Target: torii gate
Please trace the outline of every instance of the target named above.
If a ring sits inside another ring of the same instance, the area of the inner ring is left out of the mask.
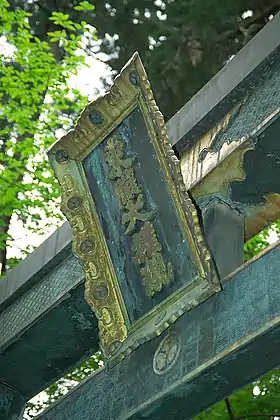
[[[128,355],[132,348],[124,346],[123,353],[116,350],[122,361],[113,358],[109,371],[101,370],[92,375],[38,418],[45,419],[161,419],[185,419],[191,417],[272,369],[280,364],[279,341],[280,337],[279,248],[278,243],[266,250],[263,254],[243,265],[243,243],[279,216],[279,164],[280,148],[278,139],[280,98],[280,15],[278,14],[264,29],[187,104],[167,124],[168,137],[180,158],[180,164],[185,186],[190,192],[203,221],[204,237],[218,272],[222,287],[219,293],[214,273],[209,282],[215,285],[198,307],[194,297],[188,308],[184,308],[172,325],[163,325],[162,334],[142,343]],[[0,283],[0,412],[3,419],[16,419],[20,417],[26,401],[61,376],[72,366],[98,349],[98,329],[96,316],[83,297],[85,281],[83,271],[71,250],[71,230],[66,223],[30,256],[9,273]],[[162,310],[153,321],[160,322],[166,316]],[[171,280],[172,274],[166,262],[167,283]],[[86,254],[92,244],[86,242],[82,246]],[[69,205],[74,209],[81,204],[73,200]],[[95,114],[91,118],[98,123],[101,115]],[[110,349],[103,346],[110,360]],[[63,161],[65,155],[57,153],[57,157]],[[133,344],[137,335],[130,335]],[[122,158],[130,159],[130,155],[123,154]],[[99,289],[102,298],[104,290]]]

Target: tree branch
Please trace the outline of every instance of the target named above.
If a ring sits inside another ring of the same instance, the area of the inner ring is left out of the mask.
[[[7,239],[6,241],[6,236],[8,232],[11,219],[11,216],[0,216],[0,219],[2,223],[0,225],[0,235],[4,237],[5,238],[3,242],[6,246]],[[6,272],[7,266],[7,247],[5,246],[5,248],[0,248],[0,275],[4,274]]]
[[[225,403],[229,417],[230,420],[237,420],[234,415],[230,402],[228,398],[227,398],[223,401],[225,401]]]

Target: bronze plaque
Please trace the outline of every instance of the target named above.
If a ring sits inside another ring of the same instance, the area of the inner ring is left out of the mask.
[[[52,165],[61,186],[62,196],[62,209],[73,229],[73,251],[79,257],[85,272],[85,298],[99,319],[100,344],[107,365],[112,365],[123,358],[139,345],[163,332],[183,314],[219,290],[220,286],[201,232],[196,210],[185,188],[179,164],[168,141],[164,120],[155,102],[146,74],[137,52],[116,78],[108,93],[89,104],[83,112],[75,128],[52,146],[48,153]]]

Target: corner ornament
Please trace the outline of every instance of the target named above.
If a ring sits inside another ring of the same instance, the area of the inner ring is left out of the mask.
[[[73,228],[73,251],[81,261],[85,274],[85,298],[99,320],[100,347],[107,367],[113,366],[143,343],[160,334],[186,312],[220,290],[220,285],[210,255],[203,238],[195,208],[185,188],[179,162],[175,156],[169,143],[163,118],[156,104],[144,68],[136,52],[116,78],[109,92],[89,104],[81,115],[75,128],[55,143],[48,151],[50,161],[61,187],[61,208]],[[162,362],[161,358],[154,366],[160,373]]]

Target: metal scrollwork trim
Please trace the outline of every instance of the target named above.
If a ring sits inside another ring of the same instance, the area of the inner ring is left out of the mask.
[[[85,297],[89,304],[94,310],[98,318],[99,322],[100,345],[106,354],[110,354],[111,344],[124,341],[127,336],[127,319],[124,307],[113,268],[99,222],[97,216],[92,218],[92,209],[88,205],[88,197],[76,180],[79,179],[79,165],[76,165],[76,171],[72,169],[71,173],[65,173],[59,177],[62,194],[61,199],[61,211],[66,214],[73,230],[73,252],[81,259],[85,273]]]

